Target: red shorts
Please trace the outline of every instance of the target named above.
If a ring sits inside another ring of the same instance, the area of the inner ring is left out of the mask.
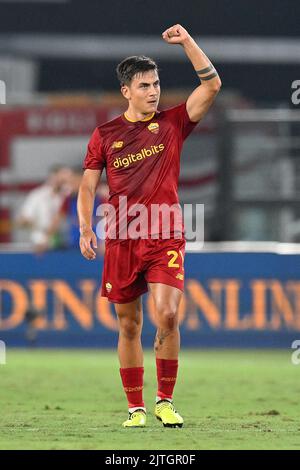
[[[160,240],[149,239],[125,240],[106,246],[104,265],[102,280],[102,296],[107,297],[110,302],[117,303],[127,303],[134,300],[144,293],[148,291],[147,283],[162,283],[179,289],[183,291],[184,285],[184,267],[185,241],[182,237],[181,239],[158,239]]]

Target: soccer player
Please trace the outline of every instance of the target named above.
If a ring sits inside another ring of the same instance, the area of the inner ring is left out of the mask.
[[[119,329],[118,351],[122,383],[128,402],[129,415],[123,427],[143,427],[146,423],[146,410],[143,398],[143,354],[141,342],[142,318],[141,296],[149,289],[152,294],[156,311],[157,329],[154,348],[156,356],[157,376],[157,387],[155,415],[166,427],[182,427],[183,419],[173,406],[173,392],[177,377],[180,342],[178,323],[178,310],[184,285],[184,270],[183,265],[185,245],[182,222],[176,222],[176,208],[179,204],[177,191],[179,172],[180,153],[184,141],[211,106],[221,86],[221,81],[213,65],[186,30],[178,24],[165,30],[161,37],[170,45],[181,45],[201,81],[200,85],[191,93],[186,102],[167,110],[158,111],[160,84],[156,62],[146,56],[133,56],[125,59],[116,67],[122,94],[128,103],[127,111],[119,117],[96,128],[90,140],[84,164],[84,173],[78,197],[78,210],[80,226],[80,247],[82,255],[89,260],[96,258],[93,248],[97,246],[96,236],[92,229],[92,216],[95,192],[102,172],[105,167],[109,188],[109,203],[114,207],[117,221],[112,232],[108,231],[102,283],[102,295],[114,304],[118,319]],[[136,212],[146,208],[149,213],[153,206],[162,204],[175,209],[169,231],[164,228],[164,220],[141,221]],[[124,214],[121,209],[121,199],[126,196],[128,211],[125,218],[126,229],[139,220],[139,237],[124,237]]]

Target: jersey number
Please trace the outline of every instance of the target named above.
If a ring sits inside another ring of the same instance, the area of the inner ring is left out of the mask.
[[[179,253],[173,250],[170,251],[168,251],[167,254],[169,256],[171,256],[171,258],[168,263],[168,267],[173,268],[179,268],[180,266],[176,261],[180,253],[183,262],[183,255],[180,249],[179,252]]]

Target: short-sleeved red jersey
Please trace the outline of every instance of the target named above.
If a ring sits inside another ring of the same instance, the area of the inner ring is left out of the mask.
[[[191,132],[197,123],[190,121],[186,108],[186,102],[177,106],[154,114],[146,120],[134,122],[129,121],[124,114],[96,128],[91,137],[84,162],[83,169],[89,169],[106,170],[109,189],[109,203],[114,207],[119,218],[119,209],[120,196],[126,196],[128,209],[136,204],[142,204],[150,211],[151,205],[166,204],[180,209],[178,195],[178,183],[180,168],[180,154],[184,140]],[[141,228],[142,238],[149,236],[152,222]],[[126,223],[127,227],[134,219],[135,215],[128,215]],[[159,221],[158,233],[162,234],[163,230],[161,221]],[[171,227],[171,234],[178,230],[178,224]],[[179,230],[183,233],[183,225],[181,221]],[[119,228],[117,228],[117,238],[123,238],[119,234]]]

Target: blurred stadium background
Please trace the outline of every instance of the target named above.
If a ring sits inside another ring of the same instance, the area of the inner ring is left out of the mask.
[[[300,5],[297,1],[264,0],[185,2],[178,0],[157,1],[35,0],[0,0],[0,80],[6,84],[6,104],[0,104],[0,339],[5,341],[8,350],[13,347],[112,348],[117,344],[117,325],[113,308],[97,294],[100,283],[103,253],[101,248],[96,262],[89,263],[81,257],[76,246],[76,219],[74,213],[78,175],[89,137],[95,126],[123,112],[125,104],[121,97],[115,73],[116,64],[125,56],[139,54],[151,55],[159,64],[162,88],[161,109],[184,101],[198,82],[191,65],[180,48],[166,45],[160,38],[162,30],[177,22],[185,26],[217,67],[224,85],[213,108],[192,134],[184,146],[180,180],[181,203],[205,204],[205,246],[200,250],[189,244],[186,259],[186,290],[180,313],[183,348],[199,348],[282,348],[285,352],[285,366],[297,370],[290,365],[291,344],[300,334],[300,112],[298,100],[300,49],[299,25]],[[64,207],[45,229],[46,238],[41,239],[24,215],[34,212],[30,194],[46,182],[57,190]],[[144,345],[151,347],[155,332],[152,299],[145,296]],[[105,181],[99,189],[99,200],[106,198]],[[248,362],[253,365],[259,357],[252,354]],[[24,364],[15,351],[18,364],[21,370]],[[220,355],[219,366],[227,356]]]

